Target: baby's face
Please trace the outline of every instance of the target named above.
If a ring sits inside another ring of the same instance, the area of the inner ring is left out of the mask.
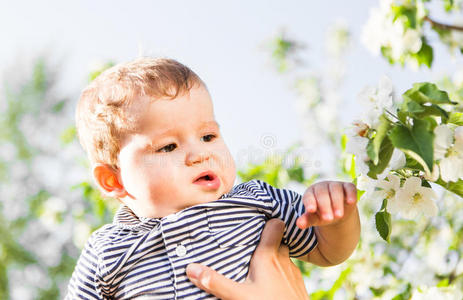
[[[205,87],[201,86],[192,88],[189,92],[174,99],[158,99],[148,104],[145,114],[146,120],[141,131],[135,134],[129,135],[122,144],[119,156],[120,178],[125,189],[130,196],[121,200],[127,205],[139,216],[148,217],[162,217],[191,206],[216,200],[231,190],[235,179],[235,165],[232,157],[220,133],[218,125],[215,120],[211,98]],[[147,102],[148,98],[138,100]]]

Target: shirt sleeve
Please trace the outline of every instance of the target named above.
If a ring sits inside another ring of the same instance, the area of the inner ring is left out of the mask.
[[[68,292],[64,300],[79,299],[108,299],[104,297],[101,292],[101,287],[98,272],[99,269],[98,264],[98,256],[89,239],[78,260],[68,286]]]
[[[305,211],[301,195],[291,190],[281,189],[276,188],[262,181],[257,180],[258,183],[262,188],[271,198],[271,217],[281,219],[285,224],[285,230],[283,238],[283,242],[288,246],[291,257],[299,257],[307,255],[317,244],[316,236],[312,227],[303,230],[296,226],[296,221],[298,217],[302,215]]]

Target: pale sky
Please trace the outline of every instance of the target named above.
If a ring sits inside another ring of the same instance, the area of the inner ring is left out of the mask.
[[[276,148],[283,149],[301,138],[301,128],[295,106],[295,95],[289,87],[290,83],[274,71],[269,62],[269,54],[262,49],[264,43],[284,27],[289,36],[307,45],[305,56],[310,66],[319,70],[325,67],[324,40],[327,27],[340,20],[347,24],[352,34],[352,46],[347,56],[347,76],[342,89],[346,115],[342,120],[351,120],[357,109],[354,101],[359,91],[366,85],[375,85],[383,74],[388,74],[400,93],[418,81],[431,81],[462,66],[462,59],[451,60],[447,52],[441,48],[436,49],[434,68],[432,72],[425,69],[415,72],[396,66],[391,68],[382,58],[373,56],[360,43],[360,34],[362,26],[367,20],[370,7],[378,5],[376,1],[367,0],[353,1],[338,0],[326,1],[242,1],[191,0],[177,1],[57,1],[0,1],[0,65],[3,70],[24,57],[31,57],[38,53],[46,53],[51,57],[56,57],[62,72],[63,86],[76,96],[85,83],[87,75],[92,63],[111,59],[117,62],[134,59],[141,50],[144,54],[170,56],[189,66],[204,79],[213,97],[217,118],[227,143],[234,154],[253,147],[259,148],[262,136],[272,135],[277,143]]]

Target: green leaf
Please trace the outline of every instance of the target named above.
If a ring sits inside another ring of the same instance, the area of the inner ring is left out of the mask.
[[[425,111],[424,107],[420,104],[414,101],[407,101],[403,103],[407,106],[406,107],[408,112],[415,114],[415,113],[419,113]]]
[[[429,68],[431,68],[433,60],[433,48],[428,44],[424,41],[423,40],[421,49],[416,53],[411,54],[411,58],[412,56],[417,62],[419,66],[424,65],[425,65]]]
[[[382,46],[381,49],[381,54],[382,54],[384,58],[386,58],[389,63],[389,64],[393,65],[395,62],[392,55],[392,49],[393,48],[389,47]]]
[[[341,140],[341,147],[342,151],[345,151],[346,149],[346,147],[348,139],[346,134],[343,134],[341,137],[340,142]]]
[[[367,153],[370,158],[373,162],[374,165],[378,165],[380,148],[382,144],[385,137],[387,137],[387,133],[391,126],[390,121],[383,115],[381,115],[379,124],[376,130],[376,134],[373,140],[370,141],[367,147]]]
[[[409,128],[403,125],[398,125],[390,131],[389,137],[394,147],[398,148],[421,164],[426,172],[431,172],[433,165],[433,143],[434,135],[432,131],[430,131],[430,122],[426,120],[413,119],[414,123],[412,129]]]
[[[459,126],[463,126],[463,113],[459,112],[451,112],[449,117],[447,121],[449,123],[451,123]]]
[[[416,16],[417,10],[416,6],[395,5],[391,5],[391,9],[394,14],[393,22],[394,21],[395,22],[399,17],[404,16],[406,17],[406,21],[404,25],[411,28],[416,28]]]
[[[428,181],[424,179],[422,179],[422,186],[430,188],[432,188],[432,187]]]
[[[374,288],[376,287],[369,287],[369,290],[372,292],[374,296],[378,297],[382,295],[386,290],[386,288],[384,287]]]
[[[379,155],[378,160],[378,164],[376,165],[371,161],[367,162],[367,163],[369,167],[369,171],[367,175],[371,178],[375,179],[377,178],[377,174],[381,174],[386,168],[392,156],[394,148],[389,138],[385,137],[382,141],[381,145],[378,151]]]
[[[448,96],[447,92],[440,90],[435,84],[427,82],[422,83],[415,83],[412,88],[408,90],[403,94],[403,98],[408,101],[415,101],[421,104],[427,103],[438,104],[458,104],[451,101]]]
[[[436,286],[439,287],[448,287],[449,285],[449,278],[446,278],[442,279],[442,280],[438,282]]]
[[[449,116],[446,110],[445,110],[436,104],[431,104],[427,103],[423,105],[413,100],[406,99],[401,106],[401,112],[413,118],[422,119],[429,116],[436,116],[440,117],[444,123],[447,123]]]
[[[450,12],[452,10],[454,3],[454,1],[452,0],[446,0],[442,1],[444,2],[444,7],[446,11],[446,12]]]
[[[408,112],[402,110],[398,110],[397,112],[397,116],[401,122],[405,124],[407,119],[408,113]]]
[[[387,199],[383,199],[382,204],[380,210],[381,211],[382,211],[386,210],[387,204]]]
[[[355,156],[351,154],[347,154],[346,156],[342,158],[342,171],[346,174],[350,176],[352,180],[353,179],[356,178],[355,165]]]
[[[288,169],[287,168],[288,175],[290,179],[298,182],[301,183],[304,181],[304,172],[302,166],[298,165],[300,166],[294,166]]]
[[[441,117],[443,123],[447,123],[448,121],[449,116],[447,112],[438,105],[434,104],[432,104],[428,106],[423,106],[424,110],[425,111],[421,112],[415,113],[415,117],[418,118],[423,118],[427,116],[437,116]]]
[[[458,195],[461,197],[463,197],[463,180],[460,179],[456,182],[445,182],[440,178],[434,183],[436,183],[445,188],[445,189]]]
[[[391,224],[391,214],[386,211],[380,211],[375,214],[375,216],[376,228],[380,235],[385,241],[389,243],[390,239],[391,229],[392,225]]]

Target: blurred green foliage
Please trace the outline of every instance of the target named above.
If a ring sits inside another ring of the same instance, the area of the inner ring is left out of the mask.
[[[36,175],[35,166],[39,160],[48,157],[60,158],[53,145],[41,145],[40,136],[52,136],[52,140],[62,147],[77,147],[75,127],[65,114],[70,101],[66,98],[56,96],[56,71],[44,56],[35,60],[31,73],[26,70],[14,70],[20,75],[20,82],[15,82],[7,79],[3,84],[5,93],[0,96],[0,143],[2,147],[0,158],[0,190],[7,191],[12,190],[16,193],[4,193],[6,197],[0,204],[0,299],[62,299],[80,250],[73,237],[77,233],[69,229],[78,230],[77,224],[87,224],[89,228],[88,233],[106,223],[111,221],[117,203],[103,198],[95,188],[87,182],[83,182],[73,187],[65,186],[50,188],[47,179]],[[60,126],[53,126],[52,131],[47,127],[47,122],[63,121],[69,125],[60,133]],[[113,63],[107,63],[89,76],[93,78]],[[54,241],[48,250],[44,241]],[[43,256],[56,257],[48,262]],[[27,274],[33,269],[34,276]],[[72,209],[75,205],[79,204],[77,209]],[[29,278],[36,276],[40,278]]]

